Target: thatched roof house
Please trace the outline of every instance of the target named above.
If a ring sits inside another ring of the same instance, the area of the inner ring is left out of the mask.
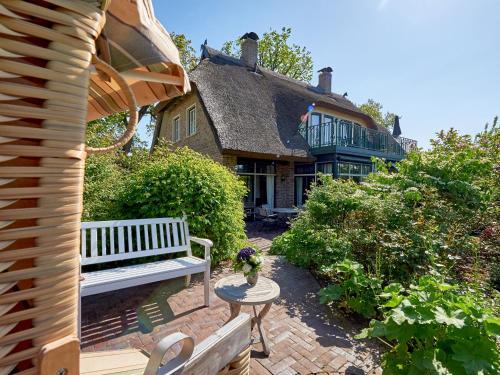
[[[257,40],[250,34],[246,34],[242,42],[242,58],[231,57],[206,45],[202,45],[202,56],[199,65],[189,74],[192,90],[191,94],[160,104],[157,108],[159,120],[155,133],[153,144],[160,138],[164,138],[179,146],[188,146],[224,163],[246,177],[250,192],[247,202],[249,206],[267,205],[288,207],[302,204],[305,190],[318,170],[338,176],[360,179],[371,170],[370,156],[379,156],[394,160],[400,160],[404,154],[396,141],[385,128],[378,127],[371,117],[365,114],[343,95],[333,93],[331,89],[332,69],[327,67],[319,72],[319,84],[316,86],[290,78],[257,65]],[[314,102],[315,107],[304,123],[304,116]]]

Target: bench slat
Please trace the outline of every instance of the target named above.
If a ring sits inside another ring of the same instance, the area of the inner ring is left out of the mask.
[[[145,246],[146,250],[149,250],[150,248],[149,233],[149,229],[150,225],[143,225],[145,236]]]
[[[118,227],[118,231],[119,247],[119,253],[123,253],[125,252],[124,235],[124,228],[122,227]]]
[[[151,224],[152,234],[153,239],[152,244],[153,248],[158,248],[158,241],[157,228],[157,224]]]
[[[133,253],[132,240],[132,230],[131,225],[129,225],[125,228],[127,228],[128,245],[127,252],[131,253],[132,251]]]
[[[173,223],[172,224],[172,228],[173,236],[174,246],[179,246],[179,237],[178,224],[179,223],[175,222]]]
[[[110,255],[116,254],[115,253],[115,243],[114,228],[112,225],[110,228],[109,226],[110,236]]]
[[[183,223],[178,223],[179,230],[180,234],[180,241],[181,245],[184,245],[186,243],[185,238],[184,227]]]
[[[82,258],[86,258],[87,256],[86,231],[86,229],[82,229],[81,234],[81,256]]]
[[[98,256],[97,241],[97,228],[92,228],[91,231],[91,255],[92,257],[96,257]]]
[[[107,251],[106,234],[106,229],[108,229],[104,227],[102,228],[101,229],[101,242],[102,256],[107,255]]]
[[[161,223],[159,224],[160,232],[160,243],[162,248],[166,247],[165,246],[165,241],[164,234],[163,223]]]
[[[170,223],[167,223],[165,224],[166,228],[166,233],[167,243],[167,247],[171,247],[172,246],[171,242],[170,227]]]
[[[135,226],[136,230],[136,248],[133,250],[140,251],[142,250],[141,235],[140,231],[141,227],[140,225],[137,225]]]

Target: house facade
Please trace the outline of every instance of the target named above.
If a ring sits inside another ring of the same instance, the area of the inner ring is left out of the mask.
[[[257,66],[258,39],[254,33],[244,35],[241,47],[242,51],[241,58],[230,57],[206,45],[202,45],[202,57],[200,63],[190,74],[192,91],[185,96],[159,104],[157,108],[158,120],[153,141],[153,147],[161,137],[180,147],[187,146],[220,162],[237,173],[245,182],[249,192],[245,200],[245,206],[250,209],[264,205],[270,208],[300,206],[304,203],[307,190],[319,172],[338,178],[351,178],[359,182],[372,171],[371,157],[376,156],[394,162],[402,159],[410,148],[416,146],[416,142],[400,137],[395,137],[386,129],[379,126],[344,96],[332,93],[332,68],[321,69],[316,87]],[[315,109],[308,112],[313,104]]]

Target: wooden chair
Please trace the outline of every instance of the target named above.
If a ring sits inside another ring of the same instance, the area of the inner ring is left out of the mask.
[[[110,375],[114,374],[129,375],[165,375],[169,374],[200,375],[221,375],[225,374],[238,375],[249,374],[250,359],[251,321],[249,314],[242,314],[228,323],[202,342],[195,346],[192,338],[180,332],[170,335],[159,342],[150,356],[137,349],[130,349],[104,352],[82,353],[80,365],[80,375]],[[165,355],[172,349],[180,345],[181,349],[177,356],[164,364],[161,363]]]

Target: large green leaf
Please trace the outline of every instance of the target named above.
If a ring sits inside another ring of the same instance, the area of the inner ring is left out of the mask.
[[[463,318],[458,318],[464,314],[461,310],[457,310],[449,314],[441,307],[439,306],[434,309],[435,318],[438,323],[455,326],[457,328],[461,328],[464,326],[465,322]]]

